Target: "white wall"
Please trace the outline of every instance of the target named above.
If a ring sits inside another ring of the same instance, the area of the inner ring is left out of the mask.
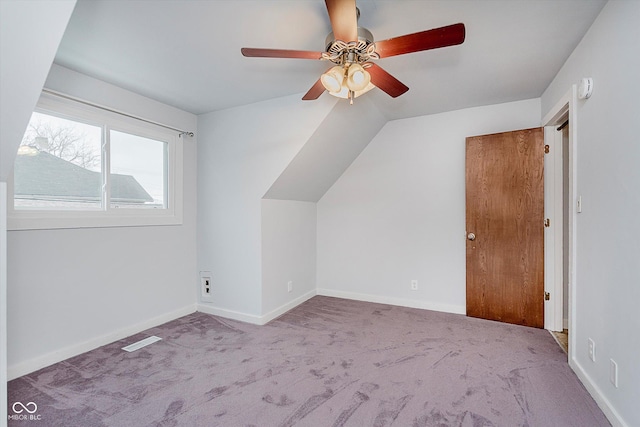
[[[0,94],[0,176],[0,180],[5,182],[13,167],[13,160],[38,98],[42,87],[76,2],[72,0],[51,1],[47,0],[36,0],[32,1],[0,1]]]
[[[640,298],[640,271],[637,266],[640,255],[639,235],[640,187],[640,145],[637,140],[640,133],[640,84],[640,57],[638,53],[640,38],[640,1],[609,1],[586,35],[542,96],[542,113],[546,114],[570,87],[584,77],[591,77],[595,80],[592,98],[577,102],[577,134],[576,149],[577,159],[576,194],[582,196],[583,212],[576,215],[576,236],[577,240],[575,286],[575,359],[570,362],[585,384],[596,398],[614,424],[633,426],[640,425],[640,318],[637,311]],[[609,358],[617,362],[619,369],[619,387],[615,388],[609,381]],[[596,345],[596,361],[592,362],[588,356],[587,338],[592,338]]]
[[[6,317],[7,303],[6,297],[7,284],[6,269],[7,265],[6,246],[6,233],[7,215],[6,196],[7,186],[5,182],[0,182],[0,426],[6,426],[7,418],[7,371],[7,315]]]
[[[318,292],[323,294],[460,313],[465,311],[465,137],[540,126],[540,100],[525,101],[475,108],[389,122],[318,203]],[[410,290],[410,281],[417,279],[420,288],[416,291]]]
[[[307,141],[334,106],[336,101],[330,97],[322,97],[316,102],[303,102],[295,95],[198,116],[198,271],[212,271],[212,303],[201,302],[201,310],[256,323],[262,322],[262,200],[263,196]]]
[[[316,203],[297,201],[262,199],[262,313],[269,319],[276,317],[303,301],[315,295],[316,281]],[[287,283],[292,281],[292,291],[288,292]]]
[[[331,111],[292,160],[266,193],[264,197],[269,199],[292,200],[317,202],[344,172],[353,161],[362,151],[385,124],[386,120],[375,105],[366,98],[359,98],[356,105],[351,105],[346,101],[337,102]]]
[[[13,160],[49,69],[76,2],[71,0],[53,2],[43,1],[0,1],[0,171],[0,426],[6,426],[7,420],[7,294],[7,286],[6,181],[13,167]],[[48,34],[44,39],[41,34]]]
[[[184,147],[184,224],[179,226],[170,226],[17,231],[8,231],[8,362],[10,379],[195,310],[196,256],[195,238],[196,222],[196,139],[182,139]],[[196,130],[196,116],[55,65],[45,85],[49,88],[183,129]]]

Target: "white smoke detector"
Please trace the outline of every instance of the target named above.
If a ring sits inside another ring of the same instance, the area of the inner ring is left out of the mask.
[[[592,95],[593,89],[593,79],[591,78],[582,78],[579,85],[578,90],[578,98],[581,99],[588,99]]]

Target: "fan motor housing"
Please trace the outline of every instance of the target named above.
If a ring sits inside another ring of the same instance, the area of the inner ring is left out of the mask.
[[[374,38],[372,33],[367,29],[363,27],[357,27],[358,42],[364,42],[368,46],[374,42]],[[330,32],[326,38],[325,43],[325,50],[328,52],[331,48],[333,44],[337,41],[335,37],[333,32]],[[348,40],[343,42],[349,42]]]

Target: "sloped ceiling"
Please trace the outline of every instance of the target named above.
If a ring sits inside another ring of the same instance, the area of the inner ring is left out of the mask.
[[[13,168],[13,162],[17,150],[39,96],[57,48],[75,4],[75,0],[66,0],[55,2],[0,2],[0,85],[0,181],[5,181]],[[42,38],[42,33],[47,34],[46,38]]]
[[[267,192],[263,198],[269,199],[292,200],[317,202],[337,180],[386,123],[385,119],[369,99],[359,98],[356,108],[345,102],[338,102]]]
[[[145,1],[79,0],[55,59],[58,64],[196,114],[214,111],[288,95],[305,93],[327,67],[323,61],[242,57],[240,47],[260,47],[321,51],[331,26],[322,0],[228,0],[206,1],[184,0]],[[379,60],[378,64],[410,87],[409,92],[394,100],[378,89],[366,94],[387,119],[417,116],[469,107],[539,97],[597,16],[607,0],[456,0],[357,0],[361,12],[360,25],[369,29],[378,40],[460,22],[466,24],[467,36],[464,45]]]

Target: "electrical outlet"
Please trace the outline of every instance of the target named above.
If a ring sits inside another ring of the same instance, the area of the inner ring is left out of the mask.
[[[287,290],[289,293],[292,292],[293,288],[293,284],[292,281],[288,281],[287,286]]]
[[[411,280],[411,290],[418,290],[418,281],[416,280]]]
[[[617,389],[618,387],[618,366],[616,362],[612,359],[610,359],[610,381]]]
[[[200,288],[201,300],[206,301],[213,301],[212,290],[213,286],[212,285],[211,272],[206,271],[202,271],[200,274]]]
[[[594,362],[596,361],[595,344],[595,343],[590,337],[588,340],[588,350],[589,358]]]

